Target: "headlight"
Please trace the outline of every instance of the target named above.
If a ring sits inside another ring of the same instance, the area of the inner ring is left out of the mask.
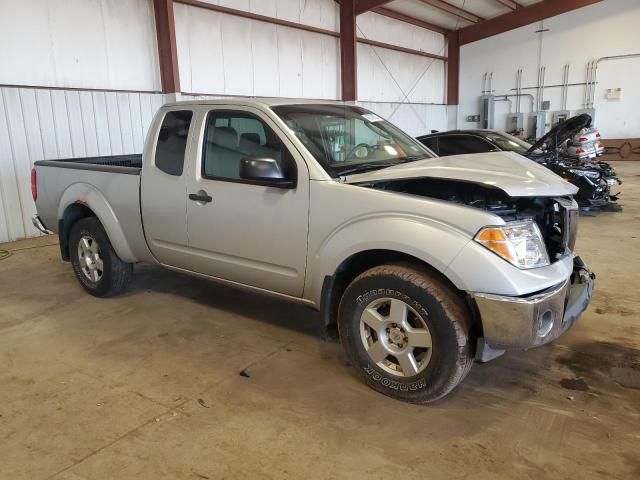
[[[503,226],[497,227],[485,227],[474,237],[476,241],[519,268],[527,269],[545,266],[550,263],[547,251],[537,224],[532,221],[510,222]]]
[[[573,169],[569,169],[570,172],[575,174],[579,176],[584,176],[590,178],[596,179],[600,177],[600,173],[594,171],[582,170]]]

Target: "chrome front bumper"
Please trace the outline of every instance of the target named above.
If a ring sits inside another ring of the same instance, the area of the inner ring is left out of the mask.
[[[573,275],[561,284],[529,297],[513,297],[480,293],[472,294],[481,317],[483,330],[483,337],[480,347],[491,351],[515,349],[526,349],[542,345],[554,340],[572,326],[590,302],[593,293],[595,275],[591,273],[579,257],[575,257]],[[481,358],[485,356],[480,352]]]

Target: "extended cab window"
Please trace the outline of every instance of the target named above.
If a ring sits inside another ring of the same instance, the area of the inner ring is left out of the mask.
[[[192,111],[170,111],[166,114],[159,132],[155,156],[155,164],[158,169],[170,175],[178,176],[182,175],[184,164],[184,158],[189,130],[193,113]]]
[[[462,154],[483,153],[498,150],[488,142],[478,137],[470,135],[451,135],[449,136],[439,136],[438,141],[439,155],[444,156]]]
[[[273,159],[278,162],[287,179],[293,179],[295,175],[295,163],[289,151],[275,132],[259,118],[247,112],[233,111],[211,111],[207,118],[203,152],[202,175],[206,178],[235,181],[240,181],[240,166],[242,159],[249,158]]]

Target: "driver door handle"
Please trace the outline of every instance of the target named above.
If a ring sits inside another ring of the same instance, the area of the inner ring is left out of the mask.
[[[193,201],[198,202],[205,203],[209,203],[213,201],[212,197],[204,192],[199,192],[197,193],[192,193],[188,195],[188,198]]]

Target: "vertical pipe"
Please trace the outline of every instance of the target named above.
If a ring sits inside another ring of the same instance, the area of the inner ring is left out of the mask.
[[[588,108],[593,108],[593,104],[595,103],[596,99],[596,91],[598,80],[598,62],[601,60],[594,60],[591,66],[591,89],[589,93],[589,101]]]
[[[520,74],[519,68],[516,73],[516,89],[515,87],[516,95],[516,114],[519,113],[519,72]]]
[[[587,68],[586,66],[585,73],[584,88],[582,91],[582,107],[585,108],[587,107],[587,95],[589,92],[589,64],[591,63],[591,59],[587,63]]]
[[[536,89],[536,111],[540,111],[540,107],[541,103],[540,101],[541,93],[541,75],[542,69],[541,65],[538,69],[538,75]]]
[[[519,78],[518,83],[519,81],[518,88],[518,111],[520,114],[522,110],[521,106],[522,92],[522,84],[523,70],[521,67],[519,70]]]
[[[542,95],[542,100],[544,103],[544,92],[546,77],[546,66],[544,66],[543,69],[542,90],[543,88]]]
[[[570,64],[566,64],[564,68],[563,85],[562,106],[562,110],[566,110],[567,109],[568,97],[568,92],[569,74]]]
[[[593,60],[590,60],[587,65],[587,82],[586,86],[585,99],[584,108],[588,108],[589,107],[589,103],[591,88],[591,84],[592,64]]]
[[[585,100],[584,107],[587,108],[589,107],[591,91],[592,66],[594,61],[595,60],[592,60],[588,62],[587,67],[587,82],[585,96]]]

